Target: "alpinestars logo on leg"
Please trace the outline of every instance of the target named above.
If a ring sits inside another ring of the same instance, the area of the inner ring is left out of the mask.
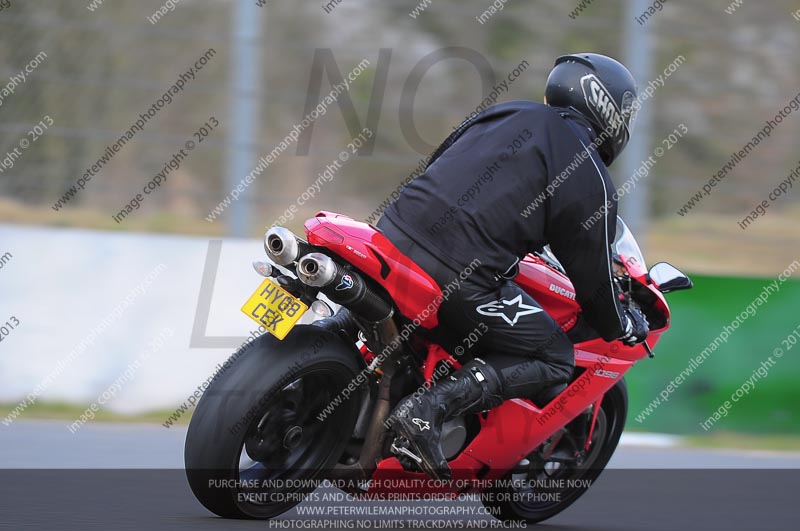
[[[518,322],[519,318],[528,315],[538,313],[543,311],[542,309],[532,305],[522,303],[522,294],[509,301],[502,299],[481,305],[475,308],[479,314],[494,317],[502,317],[509,325],[513,326]]]

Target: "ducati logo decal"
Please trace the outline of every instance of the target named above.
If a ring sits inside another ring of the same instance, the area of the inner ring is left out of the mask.
[[[419,429],[420,431],[429,430],[430,430],[430,423],[429,421],[425,421],[419,418],[412,418],[412,423],[416,425]]]
[[[354,282],[352,278],[348,273],[342,277],[341,283],[334,289],[337,291],[341,291],[346,290],[352,288]]]
[[[476,310],[479,314],[492,317],[502,317],[509,325],[514,326],[522,316],[539,313],[543,311],[542,309],[532,305],[527,305],[522,302],[522,294],[520,294],[512,300],[498,300],[478,306]]]
[[[575,293],[555,284],[551,283],[549,287],[549,290],[572,300],[576,300],[576,295]]]

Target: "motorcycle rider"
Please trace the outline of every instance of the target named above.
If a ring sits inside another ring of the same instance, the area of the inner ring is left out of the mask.
[[[545,103],[515,101],[494,105],[462,123],[432,155],[424,172],[407,186],[377,224],[387,238],[425,270],[441,287],[451,282],[477,257],[481,264],[438,309],[439,322],[463,338],[479,326],[483,332],[478,345],[481,355],[420,395],[403,398],[389,418],[394,431],[408,442],[424,470],[433,478],[450,479],[451,472],[441,447],[441,426],[448,419],[493,408],[509,398],[533,398],[571,380],[574,364],[573,345],[558,323],[513,281],[520,258],[548,244],[570,277],[586,321],[607,341],[621,339],[630,346],[645,340],[649,325],[641,313],[622,306],[612,276],[611,242],[615,239],[617,205],[613,195],[615,188],[607,170],[629,142],[635,114],[636,83],[630,72],[616,60],[599,54],[583,53],[559,57],[546,82]],[[601,212],[601,221],[584,227],[581,223]]]

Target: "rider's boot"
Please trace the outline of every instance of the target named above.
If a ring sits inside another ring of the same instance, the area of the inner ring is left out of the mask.
[[[451,479],[452,474],[441,447],[441,431],[443,423],[450,419],[466,413],[474,413],[490,409],[502,403],[502,381],[493,368],[481,360],[476,358],[447,378],[431,387],[419,396],[411,395],[401,400],[392,413],[389,420],[393,429],[410,443],[412,450],[421,460],[420,466],[432,477],[438,479]]]

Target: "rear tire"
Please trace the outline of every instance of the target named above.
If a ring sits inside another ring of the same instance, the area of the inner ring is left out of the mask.
[[[617,446],[625,424],[628,406],[627,386],[623,378],[605,394],[592,438],[593,443],[582,467],[548,469],[546,462],[541,468],[532,464],[530,472],[523,477],[519,474],[510,474],[505,477],[502,487],[486,491],[482,496],[482,502],[490,514],[502,520],[537,523],[555,516],[567,508],[586,492],[606,467]],[[513,479],[520,479],[538,484],[555,485],[557,479],[577,480],[580,485],[564,489],[556,493],[550,491],[546,493],[522,489],[518,490],[507,484]],[[538,449],[528,458],[533,462]],[[529,500],[522,500],[526,495]]]
[[[303,499],[337,462],[352,435],[358,414],[358,399],[343,400],[320,420],[319,416],[364,367],[354,346],[349,346],[338,336],[314,326],[297,326],[282,342],[267,334],[258,338],[215,379],[204,393],[190,422],[185,443],[185,464],[188,481],[195,496],[208,509],[219,516],[231,518],[271,518],[289,510]],[[250,486],[260,482],[260,488],[241,488],[244,480]],[[286,488],[286,481],[292,481],[294,486]]]

